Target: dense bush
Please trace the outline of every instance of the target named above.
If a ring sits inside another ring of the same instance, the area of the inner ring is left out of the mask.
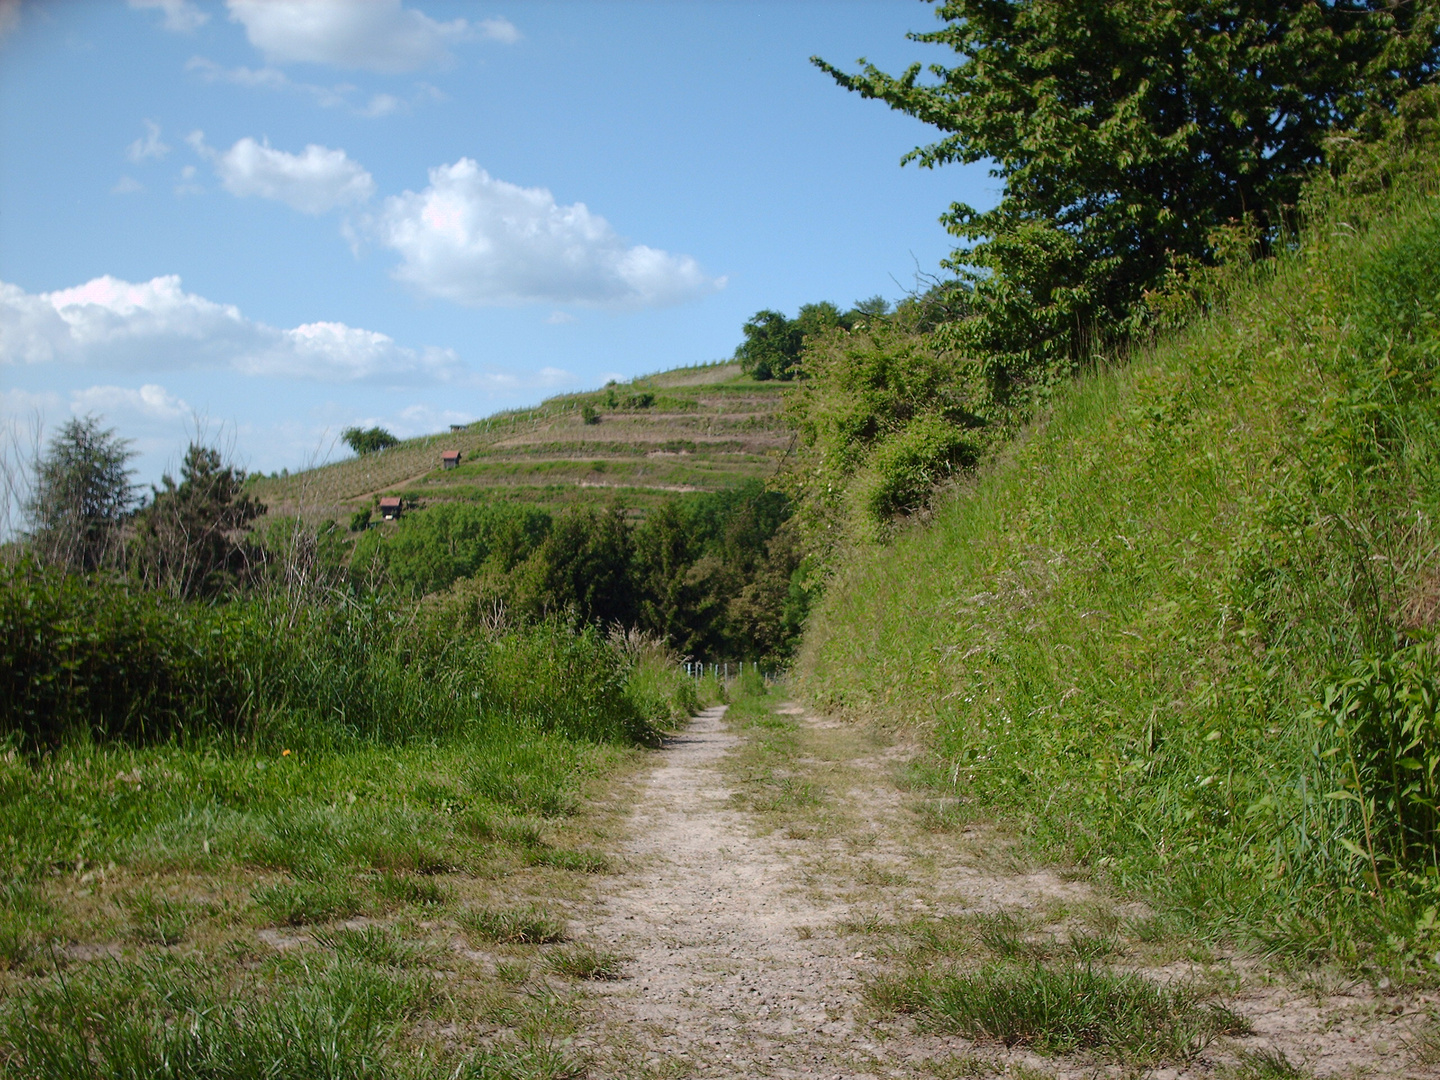
[[[568,617],[591,625],[634,627],[661,636],[682,653],[710,658],[783,660],[798,639],[809,595],[794,582],[802,558],[794,534],[783,529],[792,514],[790,497],[752,481],[724,491],[680,496],[662,504],[637,526],[619,509],[569,508],[553,518],[543,512],[498,505],[439,505],[406,516],[392,533],[370,529],[357,543],[350,570],[356,583],[383,582],[414,598],[449,590],[473,611],[529,622]]]
[[[72,732],[117,738],[162,738],[215,724],[234,726],[242,709],[243,689],[234,679],[224,653],[226,614],[209,608],[177,604],[160,595],[138,592],[102,579],[87,579],[26,561],[0,567],[0,730],[31,744],[53,744]]]
[[[238,601],[218,608],[171,601],[109,581],[74,577],[25,563],[6,568],[0,595],[0,733],[31,747],[52,746],[74,736],[139,742],[216,736],[230,740],[284,741],[288,745],[327,745],[359,740],[398,742],[477,733],[498,722],[584,739],[632,741],[646,737],[651,720],[626,693],[631,663],[596,630],[545,621],[523,626],[466,626],[449,617],[419,617],[406,606],[380,597],[296,606],[269,600]]]
[[[490,568],[506,574],[531,554],[550,532],[550,516],[541,511],[498,504],[442,504],[405,516],[391,536],[370,529],[357,543],[351,562],[355,577],[362,581],[384,578],[406,595],[416,597],[447,588],[457,578],[472,577]]]
[[[840,538],[853,533],[869,535],[898,513],[927,505],[932,484],[948,475],[954,467],[972,463],[1004,426],[1005,411],[997,404],[981,366],[940,345],[924,325],[928,306],[918,300],[905,302],[892,316],[867,318],[850,329],[836,328],[808,341],[803,365],[808,378],[787,398],[786,415],[799,437],[797,460],[790,474],[807,531],[807,547],[824,556]]]

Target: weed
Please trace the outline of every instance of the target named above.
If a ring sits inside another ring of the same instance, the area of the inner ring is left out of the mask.
[[[399,1063],[391,1045],[399,1024],[430,1002],[434,986],[424,977],[392,974],[373,966],[338,960],[324,966],[297,964],[276,969],[264,994],[253,981],[230,987],[219,971],[196,959],[112,962],[54,976],[27,990],[0,1015],[0,1039],[10,1048],[5,1074],[59,1080],[97,1080],[112,1076],[177,1077],[221,1076],[247,1080],[268,1076],[313,1080],[384,1080],[397,1076]]]
[[[582,1064],[556,1048],[545,1046],[527,1046],[523,1047],[490,1049],[471,1056],[455,1074],[456,1080],[578,1080],[585,1075],[586,1070]]]
[[[521,985],[529,979],[531,970],[530,965],[521,961],[500,960],[496,962],[495,972],[497,978],[510,985]]]
[[[1014,959],[1032,955],[1036,952],[1038,946],[1028,941],[1029,921],[1011,911],[1001,911],[996,913],[976,915],[974,921],[980,943],[997,956],[1007,959]]]
[[[129,912],[132,922],[132,937],[141,943],[171,946],[181,942],[196,913],[195,905],[144,891],[130,894],[121,899],[122,904]]]
[[[546,963],[557,973],[575,979],[608,981],[620,979],[626,958],[617,953],[601,950],[584,942],[548,953]]]
[[[521,817],[505,819],[494,824],[492,832],[493,837],[501,842],[514,847],[531,848],[539,846],[542,842],[542,824],[532,818]]]
[[[1419,1065],[1434,1065],[1440,1062],[1440,1015],[1431,1010],[1410,1028],[1405,1040],[1406,1048],[1413,1060]]]
[[[1068,950],[1082,963],[1092,963],[1121,953],[1123,949],[1119,939],[1112,933],[1092,933],[1085,931],[1076,931],[1069,934],[1067,944]]]
[[[924,1063],[926,1073],[934,1076],[939,1080],[984,1080],[1002,1073],[1004,1066],[992,1060],[967,1054],[929,1060]]]
[[[528,944],[545,944],[562,941],[565,937],[565,923],[542,908],[532,906],[524,908],[501,908],[478,907],[465,909],[458,914],[457,921],[468,936],[474,939],[499,943]]]

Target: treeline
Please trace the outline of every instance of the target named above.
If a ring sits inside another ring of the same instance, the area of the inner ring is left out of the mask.
[[[462,598],[478,610],[504,612],[508,618],[534,620],[563,615],[592,625],[633,627],[662,638],[683,654],[700,658],[783,662],[797,642],[810,598],[802,586],[800,551],[788,496],[752,480],[732,490],[677,496],[635,524],[622,508],[569,507],[557,514],[502,504],[441,504],[404,516],[394,531],[368,530],[357,542],[349,567],[350,580],[367,588],[393,589],[412,599],[440,593]]]

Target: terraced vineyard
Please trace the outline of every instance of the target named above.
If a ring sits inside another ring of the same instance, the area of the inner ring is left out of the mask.
[[[502,500],[553,509],[572,502],[621,503],[638,514],[674,492],[714,491],[775,472],[792,441],[780,418],[784,383],[758,382],[743,375],[737,363],[676,369],[598,391],[553,397],[536,408],[503,413],[456,431],[408,440],[383,452],[348,459],[284,477],[257,479],[252,489],[273,515],[341,519],[385,496],[400,496],[425,505],[443,501]],[[460,465],[443,469],[442,452],[460,450]],[[585,407],[594,411],[593,422],[586,422]]]

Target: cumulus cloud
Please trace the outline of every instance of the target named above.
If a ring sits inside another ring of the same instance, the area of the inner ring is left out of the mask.
[[[137,194],[145,191],[144,186],[134,179],[126,175],[122,175],[111,190],[113,194]]]
[[[359,3],[348,0],[226,0],[231,19],[242,24],[249,40],[272,63],[306,62],[385,73],[399,73],[443,64],[451,60],[450,45],[479,37],[509,43],[519,39],[519,31],[505,19],[488,19],[473,25],[463,19],[440,23],[416,9],[404,8],[399,0],[369,0]]]
[[[126,156],[133,163],[139,164],[151,159],[159,160],[164,158],[171,148],[160,140],[161,129],[158,124],[146,118],[145,122],[146,134],[133,142],[127,147]]]
[[[226,190],[238,197],[256,196],[280,201],[304,213],[320,214],[338,206],[366,202],[374,193],[374,181],[368,171],[348,157],[344,151],[311,144],[300,154],[290,154],[248,137],[240,139],[227,151],[222,153],[205,146],[202,133],[196,131],[188,138],[195,150],[211,161]]]
[[[201,10],[189,0],[129,0],[129,7],[136,9],[160,9],[164,16],[162,24],[167,31],[189,33],[194,31],[209,20],[209,15]]]
[[[603,217],[591,213],[582,202],[561,207],[547,189],[522,187],[493,178],[473,160],[462,159],[453,165],[431,168],[427,189],[386,198],[382,211],[367,223],[377,241],[401,254],[396,276],[430,293],[468,306],[507,305],[535,302],[626,308],[674,305],[722,288],[726,279],[708,277],[693,258],[626,242]]]
[[[365,382],[392,384],[465,381],[469,375],[451,350],[405,348],[384,334],[331,322],[315,322],[284,330],[246,319],[234,305],[220,304],[184,291],[178,275],[133,284],[107,275],[70,289],[34,294],[0,281],[0,366],[58,363],[127,370],[226,368],[246,374],[346,383]]]
[[[71,411],[77,414],[95,413],[107,417],[130,417],[154,421],[171,421],[193,416],[194,410],[182,399],[168,392],[165,387],[155,384],[146,384],[137,389],[106,385],[99,385],[71,392]]]

